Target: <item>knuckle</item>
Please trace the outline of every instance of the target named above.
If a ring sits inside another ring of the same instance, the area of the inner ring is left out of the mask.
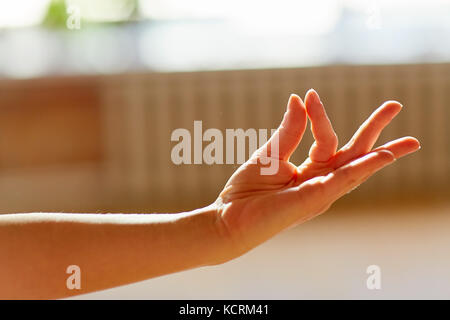
[[[357,182],[358,179],[357,178],[354,174],[354,173],[351,167],[347,166],[343,168],[342,168],[340,172],[341,175],[344,179],[348,185],[352,185]]]

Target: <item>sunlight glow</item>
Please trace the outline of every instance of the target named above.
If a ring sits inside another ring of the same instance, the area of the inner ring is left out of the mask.
[[[6,1],[2,0],[0,3],[0,28],[20,27],[31,26],[37,24],[41,22],[46,12],[49,1],[47,0],[22,0]]]

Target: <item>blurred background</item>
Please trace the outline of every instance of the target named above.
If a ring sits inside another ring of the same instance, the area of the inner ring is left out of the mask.
[[[87,295],[80,298],[193,299],[406,298],[450,298],[450,128],[450,2],[445,0],[416,1],[352,0],[293,1],[131,0],[26,0],[0,1],[0,176],[1,212],[178,212],[205,206],[213,202],[231,174],[240,165],[175,165],[171,160],[171,132],[178,128],[187,128],[193,136],[193,120],[203,120],[203,130],[210,128],[270,129],[278,127],[290,93],[302,95],[311,87],[319,92],[343,146],[369,114],[386,100],[393,99],[403,102],[404,110],[383,133],[377,144],[405,135],[418,137],[423,147],[419,152],[399,161],[335,204],[328,213],[278,236],[237,260],[218,266],[193,270]],[[368,290],[366,268],[374,264],[381,267],[382,290]],[[309,131],[292,160],[300,165],[313,141]]]

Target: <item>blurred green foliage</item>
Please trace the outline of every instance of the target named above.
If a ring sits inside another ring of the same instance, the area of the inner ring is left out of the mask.
[[[107,22],[112,24],[125,23],[137,18],[139,16],[138,9],[139,7],[138,0],[113,0],[92,2],[95,1],[71,0],[70,4],[80,5],[81,19],[83,25],[95,24],[100,22],[88,21],[82,16],[85,9],[108,11],[111,7],[115,10],[120,10],[124,12],[125,19],[121,21]],[[55,29],[59,29],[66,28],[66,25],[69,14],[67,10],[69,6],[67,0],[51,0],[49,3],[48,8],[42,23],[44,27]],[[104,21],[99,23],[105,23]]]
[[[66,24],[67,16],[67,8],[65,0],[51,0],[48,7],[46,14],[43,20],[42,25],[49,28],[65,28]]]

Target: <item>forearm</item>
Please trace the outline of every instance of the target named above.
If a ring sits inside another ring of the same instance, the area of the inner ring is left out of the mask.
[[[0,298],[57,298],[109,288],[195,267],[220,263],[228,256],[226,244],[221,233],[217,215],[211,206],[188,213],[170,214],[76,214],[40,213],[0,215]],[[66,280],[69,276],[66,272],[68,265],[78,265],[81,270],[81,290],[67,290]]]

